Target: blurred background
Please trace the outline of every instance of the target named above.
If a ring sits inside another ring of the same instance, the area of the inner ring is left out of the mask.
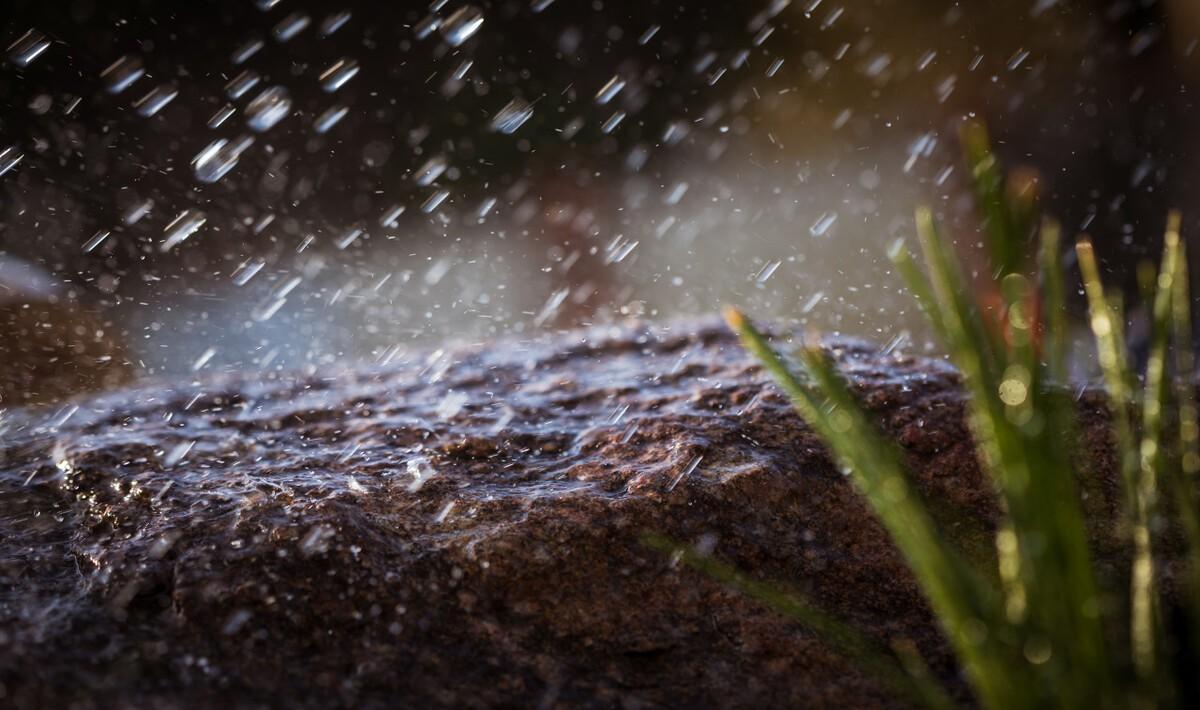
[[[190,378],[212,371],[266,371],[390,362],[448,342],[532,334],[635,317],[663,319],[711,313],[727,302],[759,315],[920,349],[927,346],[917,315],[888,268],[886,246],[910,233],[914,205],[932,203],[972,263],[979,236],[956,145],[958,127],[969,117],[985,119],[1007,164],[1036,167],[1047,207],[1069,230],[1091,232],[1112,278],[1132,285],[1136,261],[1157,253],[1168,207],[1185,209],[1185,237],[1200,228],[1194,95],[1199,88],[1200,3],[1189,0],[747,0],[743,2],[532,0],[401,2],[66,0],[8,0],[0,26],[5,55],[0,70],[0,407],[41,403],[146,377]]]

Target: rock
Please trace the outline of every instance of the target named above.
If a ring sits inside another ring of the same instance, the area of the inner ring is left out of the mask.
[[[217,377],[195,385],[154,383],[84,401],[66,421],[45,421],[33,412],[12,412],[0,446],[0,698],[7,707],[464,707],[893,706],[889,690],[805,629],[642,544],[647,531],[694,543],[754,576],[797,589],[819,606],[881,640],[908,639],[928,657],[935,672],[965,699],[965,688],[912,578],[879,524],[806,427],[722,326],[711,320],[576,331],[540,341],[488,343],[377,369],[298,375]],[[887,432],[904,445],[920,488],[963,540],[995,519],[991,493],[976,464],[953,371],[939,361],[880,354],[863,343],[835,342],[831,348]],[[1099,399],[1082,399],[1086,444],[1109,466]],[[448,417],[443,403],[451,394],[461,405]]]

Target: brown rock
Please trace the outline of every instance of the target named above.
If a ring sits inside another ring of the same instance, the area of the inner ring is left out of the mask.
[[[193,386],[147,386],[86,401],[58,427],[18,411],[0,447],[0,704],[15,707],[466,707],[893,706],[888,689],[798,625],[645,547],[639,537],[650,530],[702,546],[757,577],[794,586],[823,608],[882,640],[910,639],[944,680],[966,697],[950,656],[910,575],[884,532],[812,434],[722,327],[707,321],[578,331],[540,342],[501,342],[388,368],[311,377],[218,378]],[[986,528],[995,511],[966,436],[954,373],[940,362],[877,354],[867,345],[841,342],[833,350],[884,427],[907,448],[920,489],[941,509]],[[1089,447],[1105,451],[1097,400],[1084,398]]]

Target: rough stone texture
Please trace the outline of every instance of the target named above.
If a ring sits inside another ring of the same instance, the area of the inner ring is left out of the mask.
[[[0,705],[12,707],[467,707],[892,706],[888,690],[802,628],[640,543],[649,530],[701,545],[759,578],[783,582],[879,639],[912,639],[946,682],[966,693],[914,583],[883,531],[813,435],[720,325],[703,321],[579,331],[537,342],[503,342],[421,356],[371,370],[143,387],[92,399],[50,417],[21,411],[8,413],[0,444]],[[943,364],[845,342],[833,350],[882,424],[905,448],[922,492],[956,520],[986,527],[995,513],[965,430],[953,372]],[[1084,397],[1084,429],[1102,469],[1109,465],[1098,400]]]

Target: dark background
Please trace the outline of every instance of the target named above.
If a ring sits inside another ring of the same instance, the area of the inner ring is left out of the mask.
[[[467,3],[281,2],[263,11],[253,0],[180,2],[78,0],[58,3],[10,1],[0,34],[5,46],[33,27],[53,45],[28,67],[0,66],[0,149],[13,145],[25,158],[0,180],[0,239],[9,384],[0,396],[42,400],[134,377],[217,369],[300,367],[393,359],[429,343],[530,332],[641,315],[664,317],[708,313],[727,301],[827,329],[925,344],[917,320],[889,274],[882,252],[894,237],[910,235],[912,206],[933,202],[974,264],[977,220],[965,195],[955,134],[965,116],[985,118],[1007,163],[1037,167],[1048,207],[1071,230],[1093,232],[1112,277],[1130,286],[1135,262],[1156,253],[1169,206],[1192,207],[1197,177],[1193,108],[1196,22],[1188,2],[874,0],[858,2],[554,2],[539,11],[527,0],[473,3],[486,19],[476,34],[456,48],[437,31],[421,39],[414,28],[431,17],[445,19]],[[196,180],[190,161],[215,139],[255,138],[232,172],[212,185]],[[262,135],[247,130],[242,111],[267,86],[284,86],[293,101],[291,115]],[[104,92],[101,71],[125,54],[140,57],[148,74],[118,96]],[[186,241],[163,253],[164,227],[188,209],[204,213],[206,224]],[[492,117],[513,99],[532,104],[533,117],[511,135],[491,129]],[[358,61],[360,73],[333,95],[322,91],[318,75],[343,56]],[[138,116],[132,102],[163,82],[176,86],[179,96],[153,118]],[[273,39],[272,28],[294,12],[311,18],[309,26],[286,43]],[[236,102],[223,94],[228,80],[247,67],[263,77]],[[348,107],[347,116],[324,136],[312,130],[314,118],[336,103]],[[434,155],[451,166],[432,186],[417,185],[413,175]],[[615,74],[627,85],[608,105],[596,105],[595,94]],[[244,66],[233,66],[232,52],[255,37],[265,44]],[[353,17],[330,37],[317,30],[324,17],[344,10]],[[217,130],[204,124],[226,102],[239,111]],[[136,224],[123,224],[122,214],[149,199],[154,208]],[[30,273],[55,287],[52,298],[28,293]],[[395,227],[378,223],[394,205],[406,208]],[[93,252],[82,247],[100,229],[112,234]],[[420,207],[441,189],[449,194],[435,211]],[[601,127],[618,110],[627,116],[611,133]],[[343,250],[337,244],[353,228],[364,234]],[[1200,210],[1187,211],[1188,234],[1200,225]],[[451,78],[469,60],[462,83]]]

